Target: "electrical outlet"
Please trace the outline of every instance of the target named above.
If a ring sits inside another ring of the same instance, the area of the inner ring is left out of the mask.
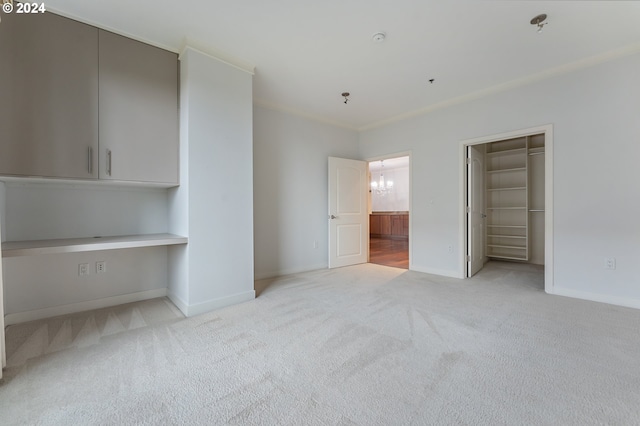
[[[316,249],[320,248],[319,247],[319,243],[316,239],[313,244],[313,248]]]
[[[453,247],[454,246],[450,245],[448,247],[448,252],[451,253],[453,252]]]
[[[99,261],[97,262],[96,263],[96,272],[97,274],[106,272],[106,262],[104,261]]]
[[[605,269],[615,270],[616,268],[616,259],[614,258],[605,258]]]
[[[78,275],[80,276],[84,276],[89,275],[89,264],[87,263],[83,263],[78,265]]]

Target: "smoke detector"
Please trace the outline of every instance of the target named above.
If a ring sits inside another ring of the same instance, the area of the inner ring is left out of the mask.
[[[374,34],[373,34],[372,38],[373,42],[377,43],[381,43],[385,40],[386,36],[387,35],[383,32],[378,32]]]

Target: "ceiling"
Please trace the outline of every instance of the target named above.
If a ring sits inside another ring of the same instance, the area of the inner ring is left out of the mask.
[[[393,0],[326,0],[313,2],[308,0],[140,0],[136,1],[46,0],[49,10],[178,52],[187,43],[204,51],[222,56],[234,63],[255,65],[254,102],[348,128],[362,130],[400,118],[417,114],[507,87],[526,83],[563,70],[576,69],[578,61],[594,63],[603,58],[640,51],[640,1],[587,1]],[[540,35],[529,21],[539,13],[546,13],[548,24]],[[373,43],[372,34],[383,30],[387,36],[383,43]],[[352,93],[346,106],[340,94],[345,91]]]

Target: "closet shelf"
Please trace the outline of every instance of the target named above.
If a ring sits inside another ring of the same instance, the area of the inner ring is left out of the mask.
[[[542,209],[529,209],[529,212],[543,212],[546,210]]]
[[[493,170],[488,170],[487,172],[488,174],[501,173],[517,172],[521,171],[525,171],[527,170],[526,167],[522,167],[518,168],[503,169]]]
[[[492,152],[488,152],[486,155],[489,157],[503,156],[506,155],[522,154],[526,152],[526,148],[518,148],[516,149],[511,149]]]
[[[487,247],[499,248],[512,249],[526,250],[526,246],[505,245],[498,245],[488,244]]]
[[[499,259],[519,260],[526,261],[528,257],[524,256],[508,255],[489,254],[488,257]]]
[[[527,188],[525,187],[506,187],[504,188],[490,188],[487,190],[491,192],[496,191],[509,191],[524,190]]]
[[[526,227],[526,225],[502,225],[490,224],[486,226],[488,227],[495,228],[502,228],[521,229],[525,229]]]
[[[525,206],[513,206],[511,207],[487,207],[487,210],[524,210],[528,208]]]
[[[505,235],[487,235],[487,237],[499,238],[518,239],[525,239],[528,237],[524,236]]]
[[[67,253],[144,247],[161,246],[184,244],[188,243],[188,238],[172,234],[165,233],[161,234],[152,234],[80,238],[3,242],[1,245],[2,257],[12,257]]]

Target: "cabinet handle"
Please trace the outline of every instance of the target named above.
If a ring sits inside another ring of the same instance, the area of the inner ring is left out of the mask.
[[[91,176],[93,172],[92,158],[93,159],[92,151],[92,147],[90,145],[88,148],[88,172]]]
[[[108,176],[111,176],[112,172],[111,164],[112,162],[112,154],[111,150],[107,149],[106,152],[106,163],[107,161],[106,167],[106,171]]]

